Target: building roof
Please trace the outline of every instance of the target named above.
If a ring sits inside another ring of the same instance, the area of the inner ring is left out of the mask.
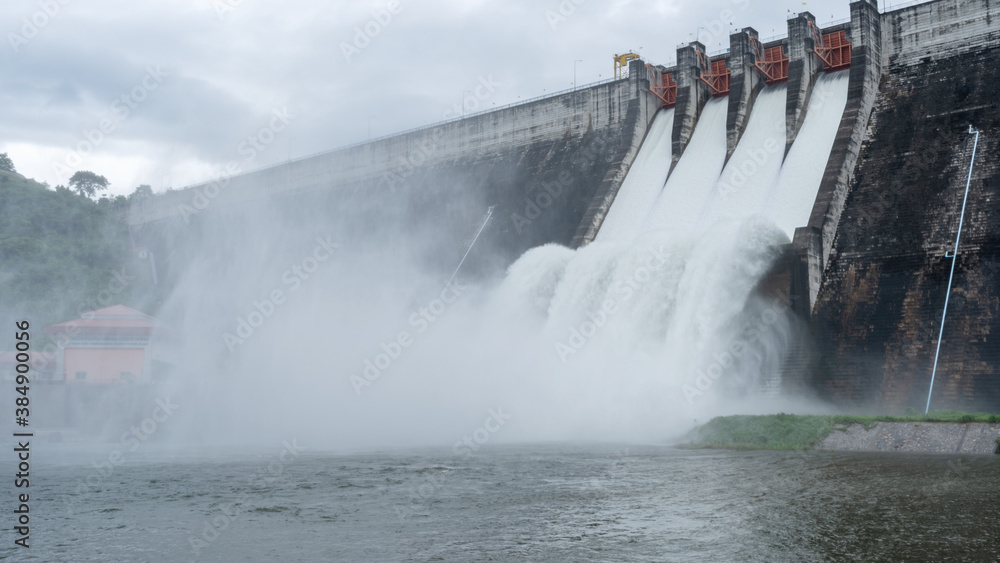
[[[81,314],[81,318],[49,326],[44,329],[46,333],[63,333],[68,332],[93,334],[98,333],[133,334],[150,334],[157,325],[155,318],[120,304]]]

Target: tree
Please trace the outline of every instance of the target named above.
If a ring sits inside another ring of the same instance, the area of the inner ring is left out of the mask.
[[[7,153],[0,153],[0,170],[16,173],[14,165],[12,161],[9,157]]]
[[[79,316],[81,311],[99,308],[99,303],[80,310],[81,304],[110,301],[133,305],[133,292],[144,286],[144,277],[131,277],[146,272],[137,268],[124,215],[113,205],[103,205],[59,186],[55,192],[34,181],[0,173],[7,181],[0,191],[0,325],[5,326],[16,318],[30,317],[33,326],[42,326]]]
[[[71,176],[69,180],[70,188],[76,191],[82,196],[91,197],[98,191],[106,190],[109,184],[108,180],[104,177],[90,171],[78,171]]]
[[[151,186],[144,184],[136,187],[132,194],[128,195],[130,200],[135,201],[147,198],[152,196],[153,192]]]

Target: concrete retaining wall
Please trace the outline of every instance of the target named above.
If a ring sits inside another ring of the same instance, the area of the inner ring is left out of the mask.
[[[974,454],[997,454],[998,445],[997,440],[1000,435],[1000,424],[970,423],[897,423],[879,422],[868,428],[861,424],[852,424],[835,430],[814,448],[820,450],[886,452]]]

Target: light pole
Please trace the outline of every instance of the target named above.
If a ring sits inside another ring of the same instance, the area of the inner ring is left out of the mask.
[[[952,286],[964,221],[976,157],[980,132],[970,124],[968,132],[970,135],[975,134],[973,149],[962,206],[959,224],[955,242],[954,250],[945,254],[945,258],[951,258],[952,262],[945,299],[940,330],[938,337],[931,378],[925,410],[925,415],[929,414],[929,408],[931,401],[941,347]]]
[[[575,91],[577,87],[577,63],[582,62],[584,61],[582,60],[575,60],[574,63],[574,73],[573,90]]]

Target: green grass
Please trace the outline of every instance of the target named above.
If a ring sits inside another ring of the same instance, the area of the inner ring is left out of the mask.
[[[863,424],[867,430],[878,422],[911,422],[915,423],[956,422],[973,422],[1000,423],[1000,415],[990,414],[977,414],[949,411],[935,411],[928,415],[890,416],[820,415],[794,415],[784,414],[753,416],[746,415],[718,417],[690,431],[681,447],[695,449],[701,448],[795,450],[812,448],[832,432],[849,424]]]

